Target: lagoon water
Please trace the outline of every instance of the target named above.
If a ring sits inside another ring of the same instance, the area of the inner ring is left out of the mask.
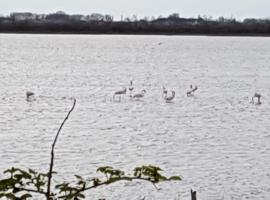
[[[151,164],[160,166],[166,175],[181,175],[183,182],[168,182],[157,185],[162,189],[158,191],[150,184],[143,182],[119,183],[91,191],[86,199],[99,199],[97,198],[132,200],[147,199],[170,200],[190,200],[190,188],[198,191],[198,199],[207,200],[270,199],[270,193],[270,37],[219,37],[187,36],[132,36],[104,35],[24,35],[1,34],[0,39],[0,158],[0,171],[13,166],[47,171],[49,164],[51,144],[59,126],[72,105],[72,98],[77,98],[77,105],[63,129],[56,147],[55,169],[58,173],[54,180],[59,181],[71,179],[74,173],[88,178],[97,175],[95,171],[97,167],[108,165],[129,171],[140,165]],[[132,77],[134,84],[134,93],[146,89],[146,96],[141,101],[135,101],[124,95],[121,102],[112,102],[112,93],[127,85]],[[177,98],[171,103],[165,103],[162,97],[162,86],[166,86],[170,90],[175,90]],[[263,95],[261,106],[249,103],[255,91]],[[199,88],[194,97],[186,97],[186,92],[190,84],[196,84]],[[36,101],[26,102],[25,91],[35,91]]]

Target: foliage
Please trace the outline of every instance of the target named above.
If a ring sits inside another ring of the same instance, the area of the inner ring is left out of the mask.
[[[64,182],[56,185],[53,191],[50,195],[50,199],[73,199],[73,200],[86,198],[83,192],[103,185],[107,185],[121,181],[128,181],[139,180],[146,181],[152,183],[157,189],[156,184],[162,181],[178,181],[182,179],[178,176],[166,177],[159,172],[163,171],[158,167],[149,165],[147,166],[136,167],[133,171],[133,175],[128,175],[123,171],[113,168],[109,166],[99,167],[96,171],[103,174],[105,178],[96,178],[86,179],[78,175],[75,175],[76,181],[75,183],[68,182]],[[39,173],[32,169],[24,170],[17,168],[13,167],[3,172],[8,176],[4,179],[0,180],[0,198],[3,197],[14,200],[18,199],[25,200],[31,198],[35,194],[46,196],[46,189],[48,182],[48,173]]]

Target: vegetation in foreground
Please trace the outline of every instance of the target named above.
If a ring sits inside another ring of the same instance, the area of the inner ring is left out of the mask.
[[[150,182],[157,188],[156,184],[163,181],[178,181],[182,179],[178,176],[166,177],[161,174],[162,170],[158,167],[150,165],[146,166],[137,167],[133,170],[133,174],[129,175],[122,171],[109,166],[99,167],[96,171],[103,174],[105,178],[94,178],[86,179],[78,175],[75,175],[76,183],[68,182],[64,182],[56,185],[52,191],[51,188],[51,183],[52,177],[56,172],[53,171],[54,161],[54,151],[57,140],[64,125],[76,104],[76,100],[74,100],[73,106],[59,128],[51,148],[51,159],[48,172],[42,173],[36,171],[32,169],[24,170],[13,167],[5,171],[6,177],[5,179],[0,180],[0,198],[4,198],[14,200],[25,200],[30,198],[34,195],[40,195],[49,200],[59,199],[72,200],[77,200],[85,198],[84,192],[101,186],[110,184],[121,181],[129,181],[140,180]]]

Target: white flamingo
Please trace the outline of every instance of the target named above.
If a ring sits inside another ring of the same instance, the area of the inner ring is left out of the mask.
[[[192,96],[194,93],[198,88],[199,87],[195,86],[194,89],[192,85],[190,85],[190,89],[187,93],[187,96]]]
[[[260,97],[261,99],[262,95],[258,93],[255,92],[254,96],[252,98],[252,103],[254,103],[254,98],[257,98],[257,104],[261,104]]]
[[[115,99],[115,96],[119,96],[119,102],[121,99],[121,95],[126,94],[126,90],[127,92],[126,88],[123,88],[123,89],[115,92],[113,96],[113,99]]]
[[[166,96],[163,98],[167,101],[165,102],[171,102],[175,97],[175,91],[172,91],[172,95],[168,97]]]
[[[146,93],[146,90],[142,90],[141,92],[134,95],[133,94],[133,98],[138,99],[143,98],[145,93]]]

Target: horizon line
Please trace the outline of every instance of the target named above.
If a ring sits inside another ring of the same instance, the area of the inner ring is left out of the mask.
[[[198,17],[204,18],[208,18],[217,19],[221,17],[225,18],[226,19],[233,19],[241,21],[245,19],[270,19],[270,16],[260,17],[244,16],[246,17],[236,17],[232,14],[229,15],[231,16],[225,16],[221,15],[217,16],[205,14],[197,14],[195,17],[194,15],[192,16],[181,15],[181,13],[177,12],[171,12],[171,13],[166,15],[162,14],[152,15],[146,15],[142,17],[138,17],[140,15],[136,14],[132,14],[128,15],[124,14],[119,14],[118,17],[115,15],[109,13],[99,12],[93,12],[85,14],[84,13],[72,12],[67,12],[63,10],[58,10],[56,11],[46,12],[42,12],[22,11],[12,11],[7,14],[4,14],[0,13],[0,17],[7,17],[14,13],[28,13],[40,15],[47,15],[59,13],[61,12],[68,15],[81,15],[85,16],[93,14],[97,14],[108,15],[112,16],[114,19],[115,17],[118,18],[119,16],[119,19],[124,18],[131,18],[134,16],[135,16],[139,19],[150,18],[164,18],[168,17],[173,14],[179,14],[179,18],[200,18]]]

